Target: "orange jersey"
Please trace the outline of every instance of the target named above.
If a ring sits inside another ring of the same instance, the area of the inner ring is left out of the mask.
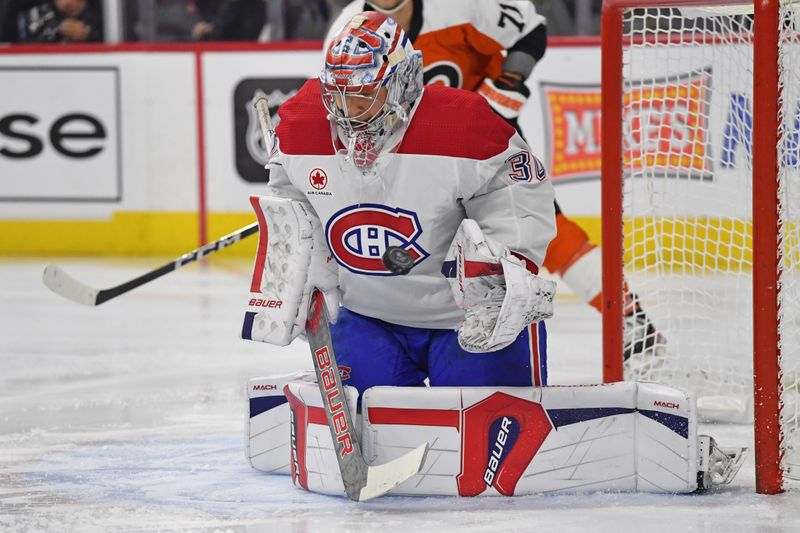
[[[529,0],[413,0],[415,13],[408,34],[412,41],[415,49],[422,52],[426,84],[437,83],[475,91],[486,77],[494,79],[500,74],[504,56],[503,52],[545,21]],[[326,46],[352,16],[368,8],[362,0],[356,0],[346,6],[332,26],[326,39]]]

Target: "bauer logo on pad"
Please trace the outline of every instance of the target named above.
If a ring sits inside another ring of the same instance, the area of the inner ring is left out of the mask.
[[[489,432],[489,446],[490,452],[487,467],[484,473],[484,480],[488,486],[492,486],[494,482],[494,478],[498,470],[501,466],[508,453],[514,446],[520,431],[520,424],[515,418],[508,416],[504,416],[495,420],[490,427]]]
[[[477,496],[490,487],[507,496],[513,495],[518,481],[553,427],[541,404],[500,392],[496,392],[487,398],[466,408],[463,413],[462,438],[464,459],[461,472],[457,477],[459,496]]]

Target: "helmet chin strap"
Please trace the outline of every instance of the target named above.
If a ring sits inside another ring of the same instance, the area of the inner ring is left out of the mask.
[[[365,3],[372,7],[375,10],[386,15],[391,15],[396,13],[406,5],[410,0],[402,0],[393,8],[389,9],[385,9],[380,7],[376,5],[372,2],[366,1]]]

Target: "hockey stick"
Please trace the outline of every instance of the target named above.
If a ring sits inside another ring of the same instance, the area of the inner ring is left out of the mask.
[[[167,274],[189,263],[227,247],[253,234],[258,232],[258,222],[253,223],[190,252],[141,276],[116,286],[106,289],[95,289],[73,278],[57,265],[49,263],[45,268],[43,274],[43,283],[53,292],[80,304],[90,306],[96,306]],[[266,106],[266,96],[263,92],[259,91],[256,99],[263,99],[262,104],[267,111],[266,118],[262,116],[262,112],[257,105],[261,127],[264,132],[268,152],[274,144],[274,135]]]
[[[346,495],[353,501],[365,501],[382,495],[419,472],[424,463],[428,447],[426,443],[400,457],[381,465],[369,466],[364,459],[344,391],[332,344],[328,314],[322,292],[315,288],[312,292],[305,326],[318,384]],[[256,109],[268,153],[272,153],[276,139],[269,112],[266,96],[261,90],[255,94],[253,105]]]
[[[365,501],[382,495],[419,472],[424,464],[428,447],[426,443],[407,453],[384,464],[371,466],[367,465],[364,459],[345,395],[331,340],[329,320],[323,294],[317,289],[313,289],[306,324],[306,332],[311,350],[317,379],[345,490],[350,499],[356,501]]]
[[[89,306],[96,306],[117,297],[173,271],[181,267],[227,247],[259,231],[258,222],[253,223],[223,237],[185,254],[168,263],[141,276],[116,286],[105,289],[95,289],[73,278],[57,265],[51,263],[45,267],[43,274],[43,282],[53,292],[78,303]]]

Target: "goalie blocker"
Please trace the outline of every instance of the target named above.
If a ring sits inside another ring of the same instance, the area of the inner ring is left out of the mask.
[[[720,449],[710,437],[697,435],[695,398],[689,393],[658,384],[629,382],[594,386],[488,388],[452,387],[374,387],[363,393],[361,427],[364,457],[371,464],[385,463],[426,442],[431,446],[421,472],[392,490],[390,494],[467,496],[522,495],[549,492],[635,491],[661,493],[688,493],[730,482],[741,465],[744,449]],[[289,474],[295,485],[314,492],[336,495],[345,495],[330,434],[326,423],[320,394],[311,372],[250,380],[248,387],[247,457],[254,469],[274,474]],[[356,405],[357,391],[346,386],[349,405]]]

